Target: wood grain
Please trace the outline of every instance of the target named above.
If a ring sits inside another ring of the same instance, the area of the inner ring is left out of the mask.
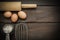
[[[40,5],[53,5],[51,6],[55,5],[56,7],[57,3],[57,0],[0,0],[1,1],[21,1],[23,3],[29,3],[27,4],[31,3],[29,4],[33,3],[32,4],[34,3]]]
[[[27,19],[23,20],[19,19],[18,22],[60,22],[59,17],[59,13],[57,12],[58,8],[59,7],[51,6],[39,6],[35,9],[23,9],[23,11],[27,13]],[[1,22],[10,23],[11,23],[11,20],[4,17],[3,14],[5,12],[0,12],[0,14],[1,18],[0,16]],[[16,12],[15,12],[16,14],[18,13]],[[5,21],[4,22],[4,20],[5,20]]]
[[[59,32],[57,31],[59,30],[58,27],[59,27],[58,24],[59,23],[24,23],[22,24],[26,26],[23,26],[28,28],[28,32],[27,30],[28,33],[28,39],[31,40],[40,40],[45,39],[43,40],[47,39],[46,40],[50,39],[54,39],[52,40],[57,39],[58,35]],[[20,27],[21,29],[21,27],[16,25],[15,29],[16,31],[15,30],[16,34],[16,38],[20,38],[18,37],[22,35],[19,34],[19,31],[21,34],[21,31],[18,30],[22,30],[18,28]],[[25,32],[23,31],[27,31],[23,29],[22,33],[24,37],[23,36],[23,40],[24,40],[27,35],[27,34],[25,35],[24,36]],[[20,25],[22,23],[17,23]]]
[[[0,0],[0,1],[22,1],[22,3],[24,3],[24,4],[31,4],[32,3],[33,4],[34,3],[34,4],[38,4],[38,7],[36,9],[24,9],[22,11],[25,11],[27,13],[27,15],[28,16],[26,20],[22,20],[20,18],[17,23],[14,24],[16,26],[17,24],[23,23],[26,24],[27,27],[28,27],[28,30],[29,32],[28,33],[29,33],[29,40],[50,40],[51,39],[51,40],[55,40],[58,39],[60,36],[59,36],[59,33],[60,33],[59,29],[60,30],[60,23],[59,22],[60,22],[60,13],[58,12],[59,10],[58,10],[60,7],[57,6],[57,1],[54,0]],[[5,39],[5,34],[3,33],[2,28],[4,24],[6,24],[6,23],[12,23],[10,19],[7,19],[3,15],[4,12],[0,11],[0,20],[1,20],[1,23],[0,23],[0,33],[1,35],[0,35],[0,40],[4,40]],[[18,32],[20,32],[17,26],[17,29],[13,30],[13,32],[11,33],[11,40],[16,40],[17,37],[19,37],[19,33]],[[13,12],[13,13],[17,13],[17,12]],[[15,38],[15,34],[17,35]],[[16,33],[14,33],[15,31]],[[1,23],[3,23],[1,24]],[[16,31],[15,30],[16,30]],[[17,30],[18,30],[18,31]],[[24,33],[24,32],[23,33]],[[24,36],[24,35],[23,35]],[[25,38],[24,39],[25,39]],[[53,39],[52,39],[53,38]]]
[[[21,2],[0,2],[0,11],[20,11],[21,9]]]

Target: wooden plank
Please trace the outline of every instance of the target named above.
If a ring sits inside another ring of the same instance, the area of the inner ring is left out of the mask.
[[[42,40],[43,38],[44,40],[46,39],[47,40],[51,38],[57,39],[59,35],[58,34],[59,33],[58,31],[60,26],[59,25],[60,25],[60,23],[17,23],[17,24],[12,24],[15,25],[15,29],[10,33],[10,36],[11,36],[11,40],[15,39],[16,40],[18,37],[22,35],[19,35],[19,33],[18,32],[21,32],[19,29],[20,26],[17,26],[17,25],[20,25],[23,24],[23,26],[21,26],[22,27],[24,26],[24,28],[22,32],[23,32],[23,36],[24,36],[24,38],[23,39],[25,39],[25,35],[24,34],[26,33],[24,32],[26,29],[25,29],[27,27],[28,28],[28,33],[29,35],[28,35],[29,40],[40,40],[40,39]],[[0,40],[4,40],[5,39],[5,33],[4,34],[2,29],[4,25],[4,23],[0,23]],[[16,36],[16,35],[18,35]],[[25,25],[25,26],[24,25]],[[15,33],[16,32],[16,33]]]
[[[18,39],[19,40],[19,36],[21,37],[20,33],[21,33],[21,27],[22,27],[22,33],[24,37],[23,37],[23,40],[25,39],[26,36],[28,35],[29,40],[40,40],[41,39],[41,40],[44,39],[45,40],[45,39],[48,40],[48,39],[57,39],[58,35],[59,32],[58,32],[59,29],[58,28],[60,27],[58,25],[59,23],[23,23],[23,26],[21,26],[22,23],[18,23],[18,26],[16,24],[15,29],[16,31],[15,32],[16,32],[16,39]],[[28,34],[25,34],[25,31],[28,32]],[[23,26],[24,26],[24,29],[23,29]],[[27,26],[27,29],[26,29]],[[20,26],[19,25],[20,25]],[[25,25],[25,26],[24,26]],[[24,34],[25,34],[25,35]]]
[[[29,31],[29,39],[32,40],[38,40],[42,39],[40,40],[45,39],[43,40],[47,39],[45,40],[52,39],[57,39],[58,36],[59,38],[58,33],[59,33],[58,30],[58,26],[59,28],[58,23],[28,23]]]
[[[32,4],[34,3],[40,5],[57,5],[57,0],[0,0],[1,2],[4,1],[21,1],[23,3],[31,3],[29,4],[33,3]]]
[[[58,10],[59,7],[51,6],[39,6],[35,9],[23,9],[23,11],[25,11],[27,15],[27,19],[26,20],[22,20],[19,18],[18,22],[60,22],[59,18],[60,20]],[[8,19],[3,16],[3,13],[5,12],[0,12],[0,16],[1,22],[10,23],[11,23],[10,17],[9,19]],[[15,12],[14,11],[14,13],[15,13]],[[16,11],[16,13],[17,13],[17,12]]]

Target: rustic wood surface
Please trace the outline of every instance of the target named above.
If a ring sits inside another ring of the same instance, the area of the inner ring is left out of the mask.
[[[26,20],[22,20],[19,18],[18,22],[60,22],[59,17],[59,13],[57,11],[58,7],[52,6],[39,6],[35,9],[23,9],[23,11],[25,11],[27,15],[27,19]],[[3,16],[3,13],[5,12],[0,12],[0,14],[1,18],[0,16],[1,22],[7,23],[11,23],[10,17],[9,19],[8,19]],[[15,12],[16,14],[18,13],[16,12]]]
[[[27,25],[28,30],[27,33],[28,31],[28,36],[29,40],[41,40],[39,39],[43,40],[47,39],[46,40],[52,39],[50,40],[54,39],[52,40],[57,39],[58,36],[59,38],[58,34],[59,34],[58,30],[59,30],[58,26],[59,27],[58,25],[60,25],[59,23],[24,23],[25,26],[26,24],[25,28]],[[22,36],[18,33],[22,31],[17,31],[21,29],[18,28],[22,26],[17,26],[16,29],[15,33],[16,31],[16,38],[19,38],[18,35]],[[24,29],[22,32],[23,33],[21,34],[25,34],[24,30],[25,31]],[[23,38],[24,40],[26,36],[24,35],[23,35],[24,36]],[[20,24],[19,22],[18,24]],[[26,33],[26,35],[27,35],[27,34]],[[56,36],[57,36],[57,37],[56,38]]]
[[[26,18],[28,19],[24,20],[19,19],[17,23],[12,23],[10,19],[6,19],[3,15],[4,12],[0,11],[0,22],[1,20],[0,27],[0,40],[5,40],[5,34],[2,29],[3,25],[7,23],[11,23],[16,26],[17,24],[21,23],[26,24],[27,28],[28,26],[28,32],[29,30],[28,34],[29,32],[28,38],[29,36],[29,40],[49,40],[53,38],[53,40],[55,40],[59,38],[59,35],[60,31],[59,33],[60,28],[59,30],[60,24],[60,16],[59,12],[58,12],[60,7],[58,7],[56,2],[58,1],[52,0],[0,0],[1,1],[22,1],[22,3],[34,3],[38,4],[38,7],[35,9],[21,9],[26,12],[28,17]],[[11,35],[11,40],[16,40],[19,36],[21,34],[17,33],[20,32],[18,27],[18,25],[16,30],[16,27],[13,31],[12,33],[11,31],[10,37]],[[26,38],[22,39],[24,40]],[[16,11],[15,13],[17,13]],[[23,36],[25,36],[24,34]],[[14,13],[14,12],[13,11],[13,13]],[[16,32],[16,33],[15,34],[15,32]],[[24,32],[23,31],[23,33],[24,33]],[[16,35],[18,36],[15,36]]]
[[[57,0],[0,0],[1,2],[4,1],[21,1],[23,3],[35,3],[39,5],[57,5]]]

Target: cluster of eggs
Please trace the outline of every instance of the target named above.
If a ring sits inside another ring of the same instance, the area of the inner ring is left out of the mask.
[[[26,19],[27,17],[26,13],[23,11],[19,11],[18,14],[14,13],[12,15],[12,12],[8,11],[6,12],[4,12],[4,17],[9,18],[11,17],[11,21],[14,22],[16,22],[18,20],[18,16],[20,19]]]

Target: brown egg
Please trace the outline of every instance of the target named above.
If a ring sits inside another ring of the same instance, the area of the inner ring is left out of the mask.
[[[15,22],[19,19],[18,18],[17,14],[13,14],[11,17],[11,21],[14,22]]]
[[[22,11],[19,11],[18,14],[19,18],[24,19],[28,18],[27,17],[26,13]]]
[[[4,13],[4,17],[8,17],[7,18],[11,17],[12,13],[9,11],[8,11]]]

